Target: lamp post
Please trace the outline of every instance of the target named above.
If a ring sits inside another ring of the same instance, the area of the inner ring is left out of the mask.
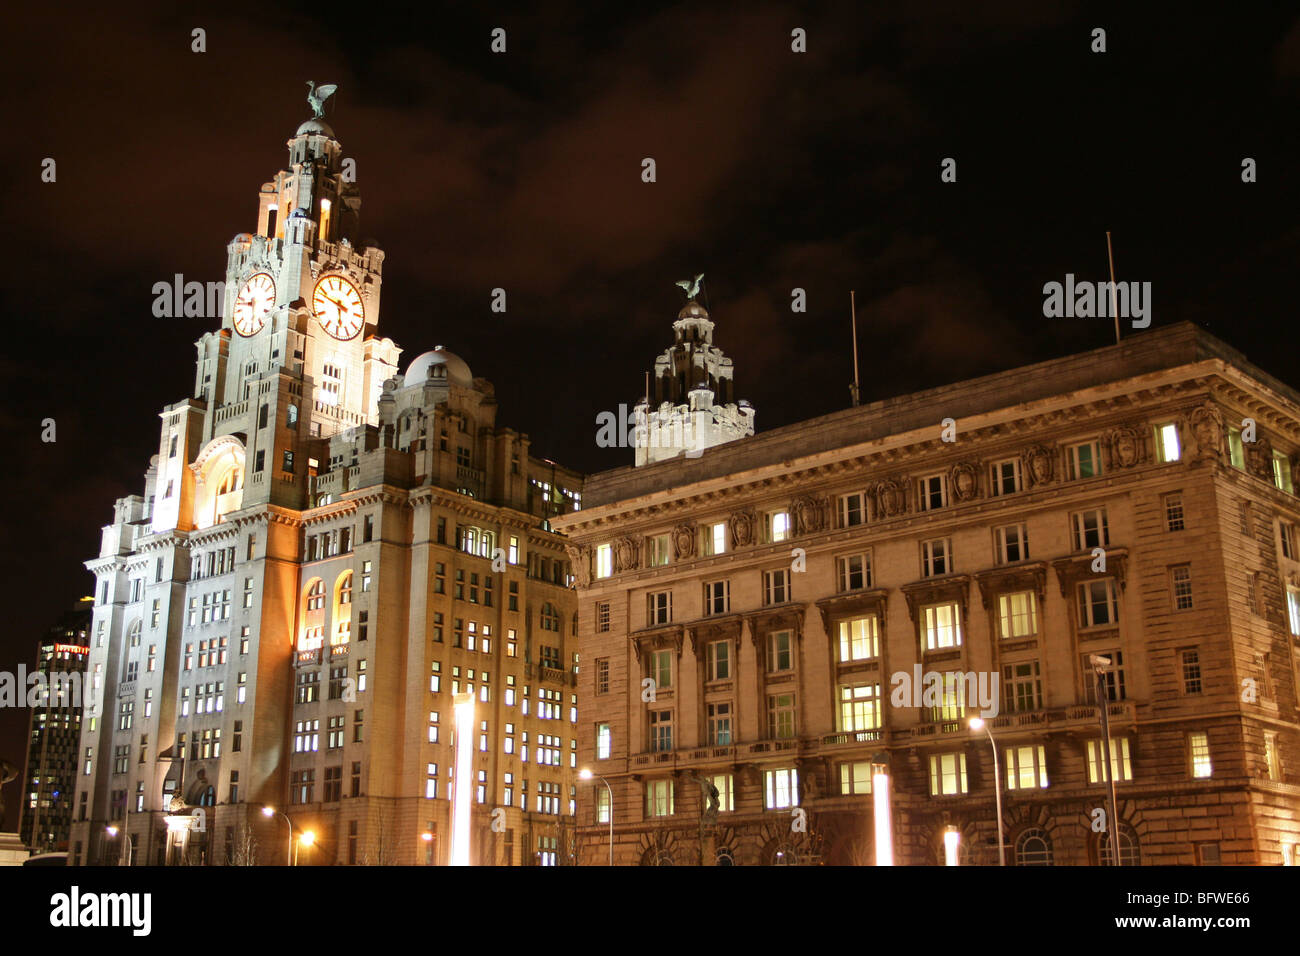
[[[609,826],[609,866],[614,866],[614,846],[613,823],[614,817],[612,788],[604,777],[593,773],[590,769],[584,768],[579,773],[579,778],[583,780],[590,780],[594,777],[601,780],[606,787],[609,794],[608,820]]]
[[[945,866],[959,866],[960,833],[956,826],[950,825],[946,827],[944,835],[945,861]]]
[[[288,867],[294,865],[294,847],[292,823],[290,819],[283,813],[270,806],[264,806],[262,810],[263,815],[268,818],[278,815],[284,818],[289,828],[289,842],[287,847],[286,864]]]
[[[995,796],[998,832],[999,866],[1005,866],[1005,845],[1001,790],[1000,769],[996,743],[990,729],[981,717],[976,716],[969,719],[969,727],[976,731],[983,729],[989,738],[992,750],[995,785]]]
[[[123,847],[119,848],[119,856],[118,865],[124,865],[129,867],[133,865],[132,860],[133,855],[130,835],[126,833],[121,833],[124,843]],[[118,827],[114,825],[110,825],[106,827],[106,831],[110,839],[116,839],[120,832]],[[126,860],[125,864],[122,863],[123,854]]]
[[[450,865],[455,866],[470,866],[472,776],[472,765],[475,701],[472,693],[461,693],[454,696],[455,736],[455,770],[453,784],[451,851]]]
[[[1117,867],[1121,865],[1119,839],[1116,789],[1112,761],[1112,748],[1108,720],[1108,709],[1109,697],[1105,683],[1105,676],[1111,665],[1111,658],[1099,655],[1090,655],[1090,662],[1094,669],[1097,678],[1096,691],[1096,698],[1100,716],[1103,739],[1104,753],[1102,759],[1104,779],[1107,787],[1109,807],[1109,817],[1105,831],[1110,837],[1113,864]]]

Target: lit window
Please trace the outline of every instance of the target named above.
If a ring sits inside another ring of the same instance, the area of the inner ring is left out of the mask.
[[[1111,738],[1111,774],[1113,780],[1121,782],[1130,781],[1132,777],[1129,742],[1127,738]],[[1104,743],[1099,740],[1089,740],[1088,745],[1088,758],[1089,780],[1091,784],[1104,783],[1106,770],[1103,763]]]
[[[765,772],[765,809],[784,809],[797,806],[799,802],[797,770],[793,768],[772,769]]]
[[[597,759],[609,759],[612,752],[612,733],[610,724],[606,723],[601,723],[597,725],[596,742],[596,753]]]
[[[787,540],[790,535],[790,517],[787,511],[778,511],[766,514],[765,529],[765,538],[767,543],[777,543]]]
[[[1177,426],[1171,422],[1156,426],[1157,445],[1159,460],[1166,463],[1177,461],[1181,458],[1181,450]]]
[[[848,733],[877,730],[881,725],[881,711],[880,686],[877,682],[872,684],[842,685],[839,689],[840,704],[839,713],[841,731]]]
[[[1032,637],[1037,634],[1036,619],[1036,594],[1031,590],[999,595],[999,604],[1001,628],[1001,638],[1012,639]]]
[[[839,622],[839,640],[840,662],[875,659],[878,655],[878,617],[872,614],[862,617]]]
[[[1098,441],[1094,441],[1075,444],[1068,449],[1069,471],[1069,479],[1074,480],[1094,477],[1101,474],[1101,466]]]
[[[1212,776],[1212,767],[1208,739],[1208,735],[1204,732],[1193,732],[1188,735],[1189,754],[1191,763],[1191,773],[1194,778],[1208,778]]]
[[[1007,790],[1046,788],[1048,784],[1045,756],[1045,748],[1042,744],[1025,746],[1009,747],[1005,749],[1006,784]]]
[[[870,794],[872,777],[871,764],[869,760],[840,764],[840,779],[841,795],[863,795]]]
[[[967,793],[967,782],[965,753],[930,755],[930,792],[932,796],[963,794]]]
[[[962,643],[961,632],[960,609],[956,602],[929,606],[923,609],[924,639],[924,649],[928,651],[957,647]]]
[[[613,559],[612,544],[601,544],[596,547],[594,556],[595,560],[594,574],[596,578],[603,578],[610,577],[613,573]]]

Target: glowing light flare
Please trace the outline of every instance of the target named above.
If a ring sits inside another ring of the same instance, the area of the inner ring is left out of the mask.
[[[874,825],[876,866],[894,866],[892,820],[889,793],[890,776],[887,765],[873,762],[872,771],[872,789],[874,809]]]
[[[454,791],[452,809],[451,866],[470,866],[469,842],[470,838],[472,751],[474,727],[474,696],[468,692],[455,695],[454,713],[456,732]]]
[[[956,827],[950,826],[944,831],[945,863],[946,866],[959,866],[958,854],[960,842],[960,834]]]

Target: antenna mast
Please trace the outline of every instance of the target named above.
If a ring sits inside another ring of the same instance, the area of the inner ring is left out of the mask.
[[[856,329],[856,318],[855,291],[851,290],[851,301],[853,361],[853,381],[850,386],[852,406],[856,408],[859,404],[860,389],[859,382],[858,347]]]

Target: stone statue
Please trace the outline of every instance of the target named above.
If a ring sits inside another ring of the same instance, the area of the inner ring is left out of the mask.
[[[681,280],[675,283],[679,287],[683,290],[688,301],[695,300],[700,290],[703,274],[697,274],[693,280]]]
[[[1217,407],[1209,402],[1191,411],[1189,416],[1192,433],[1196,441],[1195,458],[1202,460],[1216,460],[1221,458],[1224,439],[1224,429],[1223,416]]]
[[[309,91],[307,98],[309,104],[313,110],[314,118],[318,119],[323,117],[323,109],[326,100],[337,91],[337,84],[327,84],[319,87],[315,87],[314,81],[308,81]]]

